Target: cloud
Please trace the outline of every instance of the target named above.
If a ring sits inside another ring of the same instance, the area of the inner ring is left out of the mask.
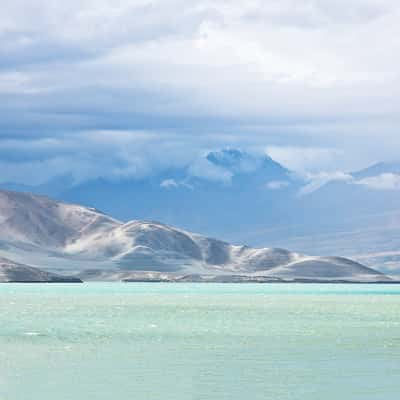
[[[266,149],[266,153],[274,159],[284,165],[288,168],[299,173],[307,174],[307,173],[336,168],[338,163],[337,160],[343,157],[343,151],[335,148],[313,147],[301,146],[303,147],[287,146],[268,146]]]
[[[277,2],[206,1],[165,0],[152,2],[127,0],[116,3],[104,0],[96,2],[96,8],[91,1],[47,2],[40,0],[33,5],[26,0],[19,0],[2,10],[0,50],[5,69],[18,69],[30,76],[22,91],[34,85],[50,94],[74,88],[84,93],[94,87],[108,91],[140,88],[146,92],[169,90],[172,96],[184,96],[186,101],[173,111],[179,112],[201,107],[208,115],[216,113],[233,117],[237,112],[259,118],[266,114],[308,115],[349,111],[346,107],[347,101],[363,100],[365,89],[374,90],[399,77],[393,59],[396,43],[387,39],[396,35],[399,6],[393,1],[352,1],[335,5],[328,1],[304,1],[300,3],[289,0]],[[334,101],[345,92],[347,96],[339,104]],[[168,95],[163,103],[174,110]],[[359,45],[368,40],[372,41],[368,47]],[[127,96],[132,98],[135,94],[128,91]],[[324,89],[331,89],[328,98]],[[67,105],[74,105],[71,98]],[[212,97],[209,90],[214,87]]]
[[[1,182],[10,182],[30,184],[40,184],[60,175],[69,175],[77,182],[100,177],[112,179],[134,178],[139,179],[153,174],[161,170],[189,165],[199,155],[197,147],[188,148],[173,136],[164,135],[167,140],[163,143],[159,143],[159,137],[156,133],[137,131],[90,131],[49,138],[16,140],[14,139],[0,140],[0,167],[2,171]]]
[[[165,188],[175,188],[179,186],[179,184],[173,179],[165,179],[167,180],[163,180],[160,184],[160,187]]]
[[[266,186],[269,190],[279,190],[287,187],[290,186],[290,182],[288,181],[271,181],[267,183]]]
[[[0,139],[0,168],[2,172],[0,179],[0,183],[8,182],[37,185],[44,183],[53,178],[64,176],[70,176],[76,184],[90,179],[105,178],[112,180],[129,179],[142,179],[161,172],[177,168],[184,169],[189,175],[227,184],[231,182],[232,172],[209,161],[204,157],[210,152],[209,145],[210,141],[206,138],[200,138],[190,145],[179,135],[173,133],[150,131],[126,131],[105,130],[101,131],[86,131],[40,138]],[[183,186],[191,186],[186,183],[171,179],[167,179],[162,182],[162,187]],[[245,156],[243,169],[248,167],[247,159],[254,159],[250,156]]]
[[[193,189],[193,187],[189,184],[183,181],[177,181],[174,179],[165,179],[160,183],[160,187],[167,189],[177,188],[180,187],[184,187],[188,189]]]
[[[219,182],[226,184],[230,184],[233,174],[229,171],[221,167],[218,167],[210,162],[205,158],[201,157],[193,161],[188,170],[189,174],[192,176],[207,179],[212,181]]]
[[[386,173],[379,175],[365,178],[358,181],[354,182],[354,184],[361,185],[371,189],[378,190],[400,190],[400,175],[391,173]]]
[[[400,3],[393,0],[283,0],[279,1],[201,0],[122,0],[117,2],[108,0],[34,1],[16,0],[3,5],[0,20],[0,143],[1,159],[9,178],[23,179],[17,173],[29,167],[38,171],[39,181],[51,159],[54,168],[63,172],[71,162],[84,168],[83,176],[102,174],[139,176],[159,167],[159,158],[174,163],[174,157],[159,155],[155,149],[174,148],[184,152],[178,158],[180,162],[205,148],[228,146],[261,150],[269,144],[273,149],[271,155],[292,169],[307,172],[361,167],[372,161],[398,154],[400,147],[398,131],[400,95],[400,43],[393,39],[399,36]],[[139,132],[147,138],[120,139],[127,132]],[[151,153],[152,162],[142,161],[144,148]],[[211,175],[230,180],[215,170]],[[98,165],[100,159],[104,161],[103,173]],[[7,153],[6,148],[16,149],[14,154]]]
[[[354,179],[352,176],[346,173],[339,171],[334,172],[322,172],[315,174],[307,174],[306,178],[309,182],[300,189],[298,194],[301,196],[307,195],[317,190],[326,184],[330,182],[350,182]]]

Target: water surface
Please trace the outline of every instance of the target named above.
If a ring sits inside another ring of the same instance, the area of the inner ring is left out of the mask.
[[[123,400],[127,399],[176,400],[264,399],[347,400],[397,399],[400,391],[400,285],[228,284],[119,283],[93,284],[0,284],[0,400]]]

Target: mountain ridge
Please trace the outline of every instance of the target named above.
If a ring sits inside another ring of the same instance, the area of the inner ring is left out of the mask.
[[[44,270],[52,273],[77,274],[94,269],[112,274],[122,273],[133,276],[139,272],[175,274],[186,275],[196,274],[205,275],[229,275],[266,276],[278,278],[300,279],[304,278],[366,280],[388,280],[385,275],[352,261],[334,257],[324,257],[308,256],[277,248],[253,248],[242,245],[232,245],[226,242],[172,227],[162,223],[138,220],[122,222],[96,210],[78,205],[55,201],[47,197],[0,190],[0,255],[21,262],[31,258]],[[64,266],[56,268],[55,265],[60,263]]]
[[[22,282],[31,283],[35,282],[46,283],[81,283],[80,278],[76,277],[63,276],[45,271],[39,269],[31,266],[19,263],[3,257],[0,257],[0,283],[11,283]]]
[[[378,163],[362,170],[345,174],[349,180],[332,179],[306,195],[299,196],[299,192],[307,183],[307,178],[296,174],[266,155],[253,155],[231,147],[205,154],[197,170],[189,167],[164,169],[149,177],[138,179],[122,179],[113,180],[102,178],[73,185],[67,176],[60,180],[65,183],[64,190],[57,195],[63,201],[98,208],[122,221],[137,220],[156,220],[188,231],[203,232],[206,236],[220,237],[229,242],[246,242],[256,247],[271,245],[275,247],[290,247],[300,253],[318,254],[326,256],[332,254],[352,258],[389,274],[400,275],[400,257],[395,254],[400,247],[400,190],[394,190],[400,181],[396,174],[400,171],[399,163]],[[380,179],[389,179],[389,189],[378,191]],[[62,186],[55,180],[52,188]]]

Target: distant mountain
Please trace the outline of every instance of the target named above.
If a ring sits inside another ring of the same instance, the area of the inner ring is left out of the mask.
[[[235,243],[244,243],[254,246],[290,247],[301,253],[326,256],[333,254],[353,258],[374,268],[390,274],[400,275],[400,163],[378,163],[364,170],[348,173],[346,180],[331,180],[306,195],[301,195],[303,187],[310,181],[292,172],[266,155],[257,156],[235,149],[227,149],[211,152],[186,167],[165,169],[145,178],[112,180],[103,178],[91,180],[77,184],[68,176],[56,179],[37,187],[20,187],[10,184],[5,186],[19,191],[46,194],[64,201],[97,208],[121,221],[138,220],[156,220],[189,231],[197,231]]]
[[[5,190],[15,191],[46,195],[49,196],[56,197],[74,186],[74,181],[73,177],[68,175],[59,176],[48,181],[48,182],[38,185],[27,185],[10,182],[6,182],[1,184],[1,188]]]
[[[371,177],[377,176],[388,173],[395,174],[400,174],[400,163],[394,162],[387,163],[381,162],[373,165],[365,169],[351,173],[354,178],[358,180]]]
[[[54,283],[78,283],[82,281],[79,278],[67,277],[40,270],[40,269],[21,264],[5,258],[0,257],[0,283],[7,282],[31,282]]]
[[[186,229],[204,232],[211,235],[225,237],[232,232],[278,222],[287,215],[285,209],[289,207],[299,188],[303,183],[301,179],[268,156],[254,156],[235,149],[226,149],[219,151],[211,152],[204,158],[199,166],[189,166],[185,168],[164,170],[152,176],[140,179],[109,180],[102,178],[81,183],[58,193],[56,197],[62,200],[95,207],[123,221],[134,219],[154,219]]]
[[[391,274],[400,276],[400,184],[400,163],[378,163],[366,169],[349,174],[353,180],[343,181],[331,181],[308,195],[300,197],[293,207],[288,209],[289,215],[294,209],[297,215],[293,219],[293,223],[273,227],[274,229],[259,229],[239,235],[238,239],[258,245],[264,242],[279,246],[283,241],[289,246],[299,251],[322,254],[337,254],[355,259],[381,271]]]
[[[254,156],[236,149],[222,149],[224,150],[210,152],[206,156],[207,161],[216,166],[230,172],[233,179],[239,179],[244,177],[253,182],[261,179],[261,184],[266,183],[264,179],[274,179],[289,178],[290,171],[267,155],[259,156]]]
[[[47,195],[68,202],[77,203],[96,208],[123,221],[134,219],[156,220],[185,229],[204,232],[212,236],[231,237],[232,233],[280,223],[291,218],[286,211],[295,201],[297,191],[304,183],[299,177],[266,155],[255,156],[233,148],[210,152],[192,165],[181,168],[167,169],[141,179],[111,179],[100,178],[74,184],[70,177],[64,176],[39,186],[31,187],[9,183],[1,185],[3,189]]]
[[[4,191],[0,191],[0,255],[5,258],[17,260],[21,264],[29,260],[33,264],[50,273],[77,274],[95,279],[128,279],[144,273],[161,273],[176,277],[189,275],[214,276],[219,275],[232,276],[265,277],[288,280],[299,279],[375,281],[389,280],[385,275],[352,261],[335,257],[311,257],[275,248],[263,248],[257,249],[246,246],[234,246],[222,241],[205,237],[159,223],[148,221],[132,221],[125,223],[121,222],[93,209],[73,204],[58,202],[42,196]]]

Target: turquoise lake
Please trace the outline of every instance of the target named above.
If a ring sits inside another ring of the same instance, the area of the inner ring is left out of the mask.
[[[7,400],[204,400],[266,400],[302,399],[307,400],[398,400],[400,391],[400,285],[259,284],[90,283],[86,284],[0,284],[0,400]]]

